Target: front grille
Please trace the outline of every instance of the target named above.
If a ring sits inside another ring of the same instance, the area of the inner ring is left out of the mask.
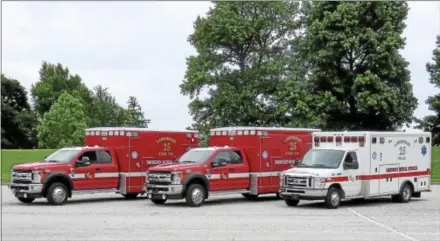
[[[171,184],[171,173],[169,172],[151,172],[148,174],[148,178],[149,184],[167,185]]]
[[[17,171],[13,170],[11,174],[11,181],[12,183],[23,184],[28,184],[32,183],[32,171]]]
[[[285,185],[287,188],[296,189],[304,189],[308,187],[311,187],[311,183],[312,179],[307,177],[298,177],[286,176],[285,181]]]

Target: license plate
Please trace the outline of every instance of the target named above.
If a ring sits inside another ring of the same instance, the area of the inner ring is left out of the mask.
[[[301,197],[297,194],[293,194],[292,197],[294,199],[298,199]]]

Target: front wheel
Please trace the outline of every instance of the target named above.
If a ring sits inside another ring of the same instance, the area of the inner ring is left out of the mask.
[[[24,203],[28,203],[26,204],[31,203],[36,199],[34,198],[29,198],[19,197],[17,198],[20,202]]]
[[[64,184],[59,182],[55,182],[49,186],[47,193],[47,199],[50,204],[55,205],[62,205],[66,203],[68,198],[68,189]]]
[[[286,199],[284,200],[287,206],[297,206],[299,204],[300,200],[290,199]]]
[[[189,206],[194,207],[198,207],[202,206],[205,200],[206,195],[205,194],[205,190],[202,185],[196,184],[191,184],[188,189],[186,193],[186,202]]]
[[[333,187],[329,189],[329,190],[326,197],[325,202],[326,207],[330,209],[336,209],[340,206],[341,202],[341,190],[335,187]]]

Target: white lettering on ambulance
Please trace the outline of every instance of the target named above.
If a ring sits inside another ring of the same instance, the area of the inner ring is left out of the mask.
[[[172,162],[172,160],[147,160],[147,165],[154,165],[167,164],[171,164]]]
[[[275,160],[275,164],[279,165],[284,164],[296,164],[294,163],[298,160]]]
[[[416,166],[410,166],[406,167],[400,167],[388,168],[387,167],[386,172],[398,172],[411,171],[415,171],[419,168]]]

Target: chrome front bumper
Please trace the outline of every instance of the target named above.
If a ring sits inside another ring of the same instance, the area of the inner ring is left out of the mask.
[[[146,184],[146,191],[147,195],[151,196],[152,195],[158,195],[175,196],[179,196],[182,194],[183,190],[183,185],[166,185],[150,184]]]
[[[327,195],[328,190],[326,189],[295,189],[285,188],[281,187],[279,191],[281,197],[287,199],[295,199],[302,200],[300,199],[309,200],[319,200],[324,199]]]
[[[41,197],[42,195],[43,188],[43,184],[9,184],[9,190],[10,188],[14,197],[22,197],[26,198],[29,197]]]

